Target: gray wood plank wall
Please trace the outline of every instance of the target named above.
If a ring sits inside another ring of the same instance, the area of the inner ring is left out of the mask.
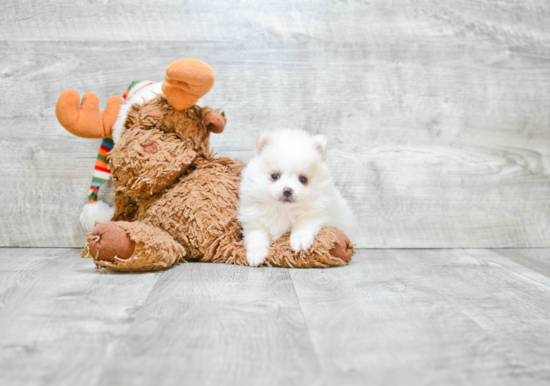
[[[0,202],[0,246],[70,247],[83,245],[84,232],[78,223],[100,141],[75,138],[59,126],[53,112],[58,95],[67,88],[96,92],[104,105],[110,95],[121,95],[132,79],[162,80],[165,67],[174,60],[190,56],[207,61],[217,72],[217,83],[204,100],[209,105],[225,109],[230,122],[224,134],[215,137],[213,145],[220,154],[250,159],[258,131],[267,128],[298,127],[330,136],[329,161],[337,182],[357,213],[360,230],[355,240],[359,247],[473,247],[550,246],[550,6],[547,0],[509,1],[327,1],[207,1],[89,2],[56,0],[48,2],[5,0],[0,6]]]

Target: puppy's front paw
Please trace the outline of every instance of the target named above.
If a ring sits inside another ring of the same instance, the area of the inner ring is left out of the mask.
[[[250,266],[258,266],[262,264],[263,264],[269,253],[269,247],[265,247],[261,246],[263,247],[248,248],[246,255],[247,261]]]
[[[290,244],[293,250],[297,252],[304,250],[309,250],[313,243],[315,239],[316,234],[306,231],[296,231],[291,233],[290,240]]]

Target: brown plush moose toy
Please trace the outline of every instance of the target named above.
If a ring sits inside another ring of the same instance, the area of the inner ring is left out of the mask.
[[[74,90],[65,91],[58,100],[56,114],[61,125],[74,135],[90,138],[107,138],[112,136],[114,147],[103,146],[96,165],[103,165],[103,173],[111,172],[115,189],[114,212],[106,203],[96,202],[97,192],[92,181],[91,204],[87,204],[80,221],[100,220],[87,235],[85,249],[80,256],[92,258],[96,266],[119,271],[143,271],[164,269],[187,259],[197,259],[202,262],[209,262],[247,265],[240,224],[237,219],[240,173],[245,166],[242,161],[224,157],[216,157],[209,145],[210,133],[222,133],[226,124],[225,113],[208,107],[199,107],[196,101],[210,90],[214,82],[214,72],[208,64],[192,59],[183,59],[173,63],[166,69],[165,82],[134,81],[124,95],[125,101],[117,97],[111,97],[104,112],[100,112],[98,98],[94,93],[86,93],[79,107],[80,95]],[[341,266],[349,262],[354,252],[353,245],[342,231],[334,228],[323,228],[309,251],[294,252],[290,246],[288,233],[273,243],[264,265],[270,266],[303,268]]]

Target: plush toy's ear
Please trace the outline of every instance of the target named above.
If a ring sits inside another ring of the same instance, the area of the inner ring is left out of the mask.
[[[326,155],[328,147],[328,138],[324,135],[317,135],[312,138],[314,142],[316,150],[321,154],[323,161],[326,159]]]
[[[170,106],[176,110],[180,111],[188,108],[192,106],[213,87],[215,76],[214,72],[210,66],[204,62],[194,59],[183,59],[172,63],[166,68],[165,81],[162,85],[162,90]]]
[[[258,136],[256,143],[256,155],[260,155],[263,150],[271,143],[272,139],[272,135],[271,131],[267,130],[263,130]]]
[[[117,118],[120,107],[124,102],[121,98],[114,96],[109,99],[105,111],[102,113],[99,108],[99,100],[96,94],[90,93],[85,94],[80,105],[80,96],[78,92],[74,90],[66,90],[61,95],[58,100],[56,107],[56,115],[61,125],[67,130],[76,136],[88,138],[106,138],[110,136],[112,132],[112,128]]]
[[[207,106],[202,108],[202,122],[208,131],[218,134],[222,132],[225,127],[227,123],[227,119],[225,116],[225,112],[221,111],[217,109],[215,110]]]
[[[203,123],[209,132],[218,133],[216,134],[222,133],[225,127],[227,120],[225,116],[225,113],[218,110],[212,110],[206,114],[203,118]]]

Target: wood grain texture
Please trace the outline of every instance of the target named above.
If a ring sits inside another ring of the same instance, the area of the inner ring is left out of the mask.
[[[135,317],[135,313],[143,304],[159,277],[160,273],[149,273],[141,275],[118,275],[112,272],[96,270],[89,260],[80,259],[76,249],[49,250],[45,249],[0,249],[0,384],[13,385],[53,385],[96,384],[103,368],[110,360],[109,353],[119,337],[127,331]]]
[[[408,385],[547,385],[550,381],[550,277],[504,256],[501,250],[470,249],[466,250],[360,250],[349,266],[322,270],[262,269],[203,263],[181,264],[166,271],[142,274],[124,274],[94,269],[92,261],[78,258],[76,249],[22,249],[0,248],[0,384],[13,386],[26,385],[220,385]],[[531,250],[515,249],[515,256],[532,254]],[[550,249],[539,250],[549,256]]]
[[[493,2],[473,0],[462,0],[450,3],[433,0],[405,0],[389,3],[382,1],[357,1],[353,2],[322,0],[311,0],[299,2],[269,0],[261,3],[251,0],[229,3],[213,0],[181,2],[170,0],[158,0],[136,4],[123,0],[95,2],[63,0],[45,3],[36,3],[31,0],[3,1],[0,40],[54,40],[77,41],[87,40],[120,41],[150,40],[155,41],[198,41],[202,40],[226,42],[249,41],[317,39],[326,41],[362,43],[369,39],[381,41],[401,35],[420,39],[433,38],[435,33],[457,35],[464,38],[481,38],[502,40],[506,43],[529,44],[550,41],[550,34],[547,23],[550,14],[546,0]]]
[[[267,269],[261,270],[244,267],[198,263],[190,263],[164,273],[140,311],[135,322],[124,338],[118,341],[111,364],[104,368],[100,384],[134,385],[147,384],[153,381],[159,384],[222,385],[310,385],[318,383],[320,371],[288,271],[284,269]],[[119,362],[115,358],[125,358]]]
[[[313,272],[294,270],[291,274],[312,341],[324,373],[325,384],[361,385],[366,384],[425,385],[490,385],[547,384],[550,380],[549,350],[550,278],[487,250],[361,250],[352,264],[341,269]]]
[[[182,264],[164,272],[141,274],[123,274],[95,269],[91,261],[78,258],[76,250],[0,249],[0,384],[19,385],[128,385],[169,384],[216,385],[228,384],[251,385],[314,385],[319,376],[319,369],[288,271],[283,269],[253,269],[226,265],[194,263]]]
[[[496,249],[492,251],[508,259],[513,261],[543,275],[550,277],[550,251],[545,248],[534,248],[530,249],[522,248],[520,249],[512,248],[506,249]]]
[[[0,117],[1,173],[0,246],[82,246],[84,233],[78,223],[99,142],[69,136],[55,120],[54,105],[61,91],[70,88],[98,93],[103,104],[110,95],[120,95],[132,79],[162,80],[166,65],[181,57],[197,57],[210,63],[217,73],[217,83],[203,102],[225,110],[230,121],[225,132],[212,140],[219,154],[250,159],[257,134],[264,128],[297,127],[329,135],[329,162],[337,183],[355,210],[361,226],[354,240],[361,247],[549,247],[550,215],[550,58],[549,3],[534,0],[518,3],[470,1],[445,2],[429,1],[388,3],[384,2],[245,2],[234,4],[192,1],[182,5],[158,0],[135,7],[124,2],[94,3],[56,1],[52,3],[4,2],[0,19],[0,88]]]

